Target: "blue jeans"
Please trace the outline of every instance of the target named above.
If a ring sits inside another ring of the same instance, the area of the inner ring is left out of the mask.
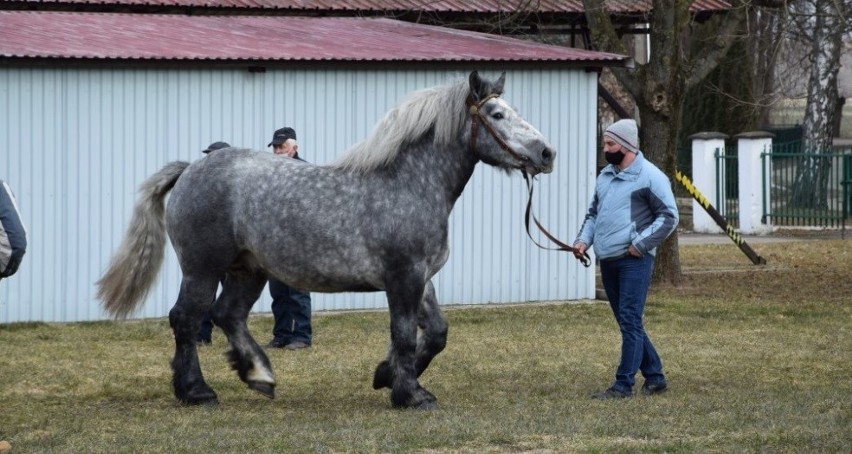
[[[621,356],[613,388],[623,392],[631,392],[637,371],[641,371],[648,385],[665,382],[661,360],[643,326],[643,313],[654,264],[654,257],[647,254],[641,258],[627,256],[611,259],[602,259],[600,263],[602,279],[610,305],[621,332],[622,338]]]
[[[312,339],[311,316],[311,301],[309,293],[289,286],[277,280],[269,279],[269,290],[273,300],[271,307],[274,317],[273,338],[284,344],[300,341],[310,345]]]

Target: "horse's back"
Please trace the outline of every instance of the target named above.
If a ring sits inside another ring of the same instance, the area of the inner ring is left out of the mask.
[[[219,150],[190,166],[175,186],[167,213],[170,235],[184,267],[186,262],[203,263],[219,260],[235,260],[238,255],[248,256],[267,273],[298,287],[325,292],[382,289],[389,261],[403,267],[401,260],[427,260],[427,267],[437,270],[446,258],[446,216],[431,215],[422,205],[422,197],[412,195],[406,187],[408,181],[395,182],[380,173],[363,174],[329,166],[319,166],[280,156],[247,150]]]
[[[166,215],[170,237],[184,269],[225,268],[241,255],[267,272],[280,278],[299,272],[311,272],[313,281],[334,267],[323,265],[317,266],[316,256],[331,255],[331,250],[340,247],[334,240],[345,233],[328,226],[327,221],[340,213],[342,208],[352,209],[354,194],[348,199],[345,193],[333,195],[335,189],[346,185],[338,180],[347,178],[340,171],[281,156],[248,150],[229,149],[217,151],[190,165],[173,188]],[[371,287],[361,282],[350,282],[349,287]],[[325,203],[331,203],[339,209],[328,208]],[[358,241],[352,241],[349,247],[358,246]]]

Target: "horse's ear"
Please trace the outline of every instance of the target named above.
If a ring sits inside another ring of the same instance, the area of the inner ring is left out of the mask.
[[[470,93],[471,97],[475,100],[483,99],[487,94],[485,93],[487,84],[482,80],[478,73],[479,72],[475,70],[471,72],[469,77]]]
[[[495,83],[494,82],[493,93],[500,95],[502,95],[504,89],[505,79],[506,74],[504,71]]]

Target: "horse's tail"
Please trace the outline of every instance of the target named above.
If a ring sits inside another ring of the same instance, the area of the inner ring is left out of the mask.
[[[124,318],[135,310],[139,303],[144,299],[153,283],[162,264],[166,239],[164,212],[164,199],[189,164],[185,162],[172,162],[143,182],[139,190],[139,198],[134,209],[130,224],[120,247],[112,258],[109,266],[103,276],[96,284],[98,288],[97,296],[106,312],[117,318]]]

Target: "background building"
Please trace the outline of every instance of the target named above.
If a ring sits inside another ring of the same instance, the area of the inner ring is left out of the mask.
[[[264,151],[274,129],[288,124],[297,130],[303,157],[316,164],[327,164],[368,135],[383,114],[412,91],[445,83],[477,69],[490,78],[507,71],[506,98],[549,138],[559,153],[554,174],[541,177],[534,206],[541,220],[563,239],[572,240],[584,214],[595,176],[597,70],[606,65],[627,64],[624,57],[384,19],[226,16],[4,11],[0,17],[0,170],[15,189],[29,231],[30,247],[18,275],[0,284],[0,322],[97,320],[105,317],[94,297],[95,284],[125,232],[139,184],[169,161],[201,159],[201,150],[215,140]],[[479,168],[451,216],[451,258],[434,281],[442,304],[500,303],[591,298],[595,294],[593,269],[584,269],[568,254],[537,250],[522,228],[526,191],[520,175],[507,176],[484,165]],[[176,299],[181,275],[169,245],[166,262],[138,317],[164,317]],[[314,310],[385,308],[384,293],[315,295]],[[269,311],[269,298],[266,292],[254,311]]]

